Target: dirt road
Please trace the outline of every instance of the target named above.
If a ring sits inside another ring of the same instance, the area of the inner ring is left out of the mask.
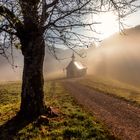
[[[78,102],[84,106],[93,113],[94,116],[104,123],[107,127],[114,135],[123,140],[140,140],[140,108],[128,103],[128,102],[111,96],[106,94],[95,91],[94,90],[84,86],[73,80],[67,80],[62,82],[64,86]]]

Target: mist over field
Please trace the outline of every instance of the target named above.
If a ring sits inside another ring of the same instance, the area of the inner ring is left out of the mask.
[[[23,58],[20,52],[18,51],[20,50],[15,49],[13,55],[14,58],[12,61],[11,53],[10,55],[10,49],[7,53],[8,59],[0,55],[0,81],[13,81],[17,80],[16,81],[21,79],[23,64]],[[14,60],[14,63],[12,63],[12,62]],[[13,65],[14,64],[14,67]]]
[[[88,68],[88,74],[93,74],[93,75],[106,77],[116,79],[121,81],[127,83],[137,86],[140,86],[140,53],[140,26],[124,30],[124,34],[122,36],[118,33],[117,33],[106,39],[101,42],[100,46],[87,49],[84,51],[87,53],[87,57],[83,59],[76,55],[76,59],[77,59],[83,62]],[[46,49],[46,53],[44,65],[44,74],[45,78],[53,78],[61,76],[64,77],[66,74],[66,67],[71,60],[72,50],[56,49],[56,51],[57,57],[61,59],[66,58],[68,58],[60,61],[56,60],[52,54],[50,53],[48,49]],[[17,52],[15,54],[15,64],[19,67],[12,69],[11,65],[8,64],[7,60],[0,56],[0,81],[6,80],[9,81],[16,80],[20,80],[22,77],[22,67],[23,69],[22,61],[23,59],[21,53]]]
[[[71,50],[58,49],[54,50],[56,51],[56,56],[60,59],[64,59],[63,61],[61,60],[56,60],[55,56],[49,51],[47,47],[46,48],[46,52],[44,60],[44,75],[45,79],[48,78],[48,79],[53,78],[61,76],[60,75],[64,77],[66,72],[65,69],[69,62],[70,60],[71,62],[71,57],[73,53]],[[23,57],[20,51],[20,50],[15,49],[14,52],[13,56],[14,58],[14,67],[11,65],[12,61],[12,59],[10,55],[9,54],[9,58],[10,64],[7,59],[2,56],[0,56],[0,81],[10,81],[21,80],[22,76],[23,64]]]
[[[140,86],[140,39],[140,26],[137,26],[137,27],[125,30],[123,35],[117,34],[115,34],[112,36],[103,41],[98,48],[92,48],[89,51],[88,55],[87,60],[89,67],[89,73],[97,75],[111,78],[115,79],[131,84],[138,86]]]

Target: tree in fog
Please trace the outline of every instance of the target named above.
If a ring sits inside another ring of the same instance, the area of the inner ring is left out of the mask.
[[[99,23],[96,21],[94,21],[94,16],[100,12],[105,12],[110,10],[118,15],[119,20],[136,9],[135,0],[0,0],[0,35],[1,41],[0,50],[0,54],[7,58],[9,54],[7,52],[11,50],[10,54],[12,55],[13,47],[16,47],[20,49],[24,57],[24,65],[22,83],[21,101],[20,110],[19,114],[24,115],[24,117],[32,118],[40,115],[46,113],[46,104],[45,106],[43,87],[44,83],[43,74],[43,64],[45,52],[45,45],[55,56],[55,47],[60,46],[64,46],[73,49],[76,47],[80,47],[87,46],[96,39],[83,32],[87,30],[95,31],[94,25]]]

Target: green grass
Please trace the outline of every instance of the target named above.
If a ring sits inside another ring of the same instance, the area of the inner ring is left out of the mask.
[[[112,139],[114,140],[115,138],[109,134],[107,130],[89,113],[85,112],[82,107],[79,106],[75,101],[62,86],[59,82],[52,82],[54,81],[45,83],[45,96],[46,102],[48,106],[53,106],[54,109],[58,111],[59,117],[49,118],[49,123],[45,124],[46,123],[42,123],[38,124],[37,119],[32,122],[28,123],[18,130],[15,135],[11,134],[10,139],[21,140],[75,140],[108,140]],[[20,83],[9,83],[7,84],[1,84],[0,87],[0,125],[3,125],[2,126],[9,120],[15,116],[19,109],[20,99],[20,90],[21,86]],[[7,132],[7,128],[5,127],[6,128],[2,129],[1,134],[3,139],[1,140],[7,140],[7,136],[5,136],[10,134]],[[8,128],[8,129],[12,129],[13,125],[8,126],[12,128]],[[15,125],[19,125],[18,123]]]
[[[0,125],[1,125],[14,116],[15,116],[15,115],[19,109],[20,98],[21,84],[19,83],[7,83],[9,84],[3,83],[5,84],[0,84]]]
[[[136,103],[136,105],[140,105],[140,89],[131,85],[129,85],[125,83],[123,83],[119,81],[111,79],[104,77],[97,77],[95,76],[91,75],[81,80],[80,81],[81,84],[86,85],[86,86],[94,89],[101,92],[117,96],[117,97],[122,98],[131,102]]]

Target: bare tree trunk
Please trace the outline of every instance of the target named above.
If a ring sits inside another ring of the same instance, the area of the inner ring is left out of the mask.
[[[24,117],[28,118],[32,118],[37,117],[41,114],[44,113],[45,109],[46,109],[44,99],[44,94],[43,87],[44,83],[43,74],[43,65],[45,50],[45,45],[43,37],[39,35],[38,37],[38,35],[26,40],[22,41],[24,46],[25,45],[26,45],[23,51],[24,59],[24,60],[23,79],[21,80],[23,81],[22,86],[21,100],[20,113],[25,116]]]

